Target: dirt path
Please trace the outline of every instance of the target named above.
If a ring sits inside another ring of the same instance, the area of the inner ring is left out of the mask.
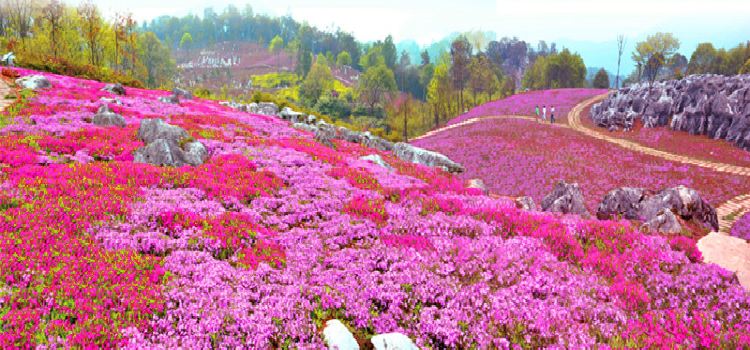
[[[569,128],[569,126],[563,123],[559,123],[551,124],[547,121],[543,121],[538,118],[530,116],[518,115],[501,115],[499,116],[487,116],[471,118],[459,123],[450,125],[433,130],[428,132],[423,135],[416,137],[410,140],[410,142],[416,141],[425,138],[441,133],[445,131],[461,127],[475,123],[481,121],[488,120],[511,119],[519,119],[538,122],[536,123],[551,125],[558,127]]]

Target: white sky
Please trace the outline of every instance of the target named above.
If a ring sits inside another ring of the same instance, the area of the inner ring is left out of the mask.
[[[499,37],[513,35],[528,41],[543,39],[549,41],[569,40],[592,41],[612,40],[618,33],[624,33],[630,37],[639,37],[657,30],[671,31],[682,37],[716,41],[721,35],[744,33],[750,38],[750,1],[744,0],[536,0],[515,1],[511,0],[445,1],[431,0],[255,0],[251,2],[243,0],[97,0],[97,4],[109,15],[117,11],[131,11],[138,20],[147,20],[164,14],[181,16],[190,13],[201,15],[206,7],[212,7],[219,13],[227,4],[233,4],[242,10],[249,2],[255,11],[277,15],[291,14],[296,19],[303,20],[322,28],[340,28],[354,34],[358,39],[366,41],[381,39],[392,33],[396,41],[414,39],[422,45],[441,38],[452,32],[479,29],[496,31]],[[80,0],[69,0],[74,3]]]

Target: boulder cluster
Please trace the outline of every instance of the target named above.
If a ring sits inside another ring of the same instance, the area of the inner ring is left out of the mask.
[[[329,124],[313,115],[308,115],[304,113],[295,111],[288,107],[279,110],[275,104],[269,102],[244,104],[232,102],[222,102],[221,104],[237,110],[245,111],[251,113],[276,116],[291,123],[293,128],[313,133],[317,141],[329,147],[335,147],[333,140],[342,140],[359,144],[382,151],[392,151],[394,155],[406,161],[433,167],[438,167],[452,173],[460,173],[465,171],[464,167],[460,164],[451,160],[447,156],[402,142],[394,143],[374,135],[369,132],[363,132],[353,131],[346,128]]]
[[[641,188],[621,187],[613,190],[606,194],[597,209],[596,218],[603,220],[616,220],[620,219],[635,220],[643,222],[642,229],[652,232],[679,233],[683,229],[679,221],[689,221],[702,225],[715,231],[719,229],[717,213],[715,209],[694,190],[680,185],[654,192]],[[578,184],[572,183],[559,182],[550,194],[545,197],[542,202],[542,210],[548,212],[558,212],[566,214],[576,214],[585,217],[591,216],[585,206],[585,201]],[[517,198],[517,206],[529,210],[534,205],[524,205]]]
[[[171,125],[166,123],[160,119],[142,119],[137,136],[146,145],[136,150],[134,156],[134,162],[141,163],[147,163],[162,166],[170,166],[179,167],[187,165],[197,166],[203,164],[209,156],[206,148],[202,143],[195,140],[183,129],[177,126]]]
[[[159,97],[158,100],[164,103],[179,104],[181,99],[189,100],[192,99],[192,94],[185,90],[178,88],[174,88],[171,95]]]
[[[345,325],[340,321],[336,319],[332,319],[327,321],[323,331],[323,335],[329,350],[359,350],[360,347],[353,335]],[[395,332],[375,335],[370,340],[371,344],[367,344],[367,348],[371,348],[377,350],[418,350],[418,348],[409,337],[401,333]]]
[[[729,141],[746,150],[750,150],[750,75],[725,76],[715,75],[692,75],[683,79],[655,82],[651,87],[646,83],[636,84],[613,93],[600,103],[594,105],[591,110],[591,118],[597,125],[612,130],[623,129],[628,130],[632,128],[636,119],[640,118],[645,127],[668,126],[672,129]]]

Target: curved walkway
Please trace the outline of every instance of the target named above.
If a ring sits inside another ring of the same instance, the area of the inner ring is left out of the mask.
[[[441,133],[445,131],[461,127],[481,121],[487,120],[510,119],[519,119],[537,122],[537,123],[551,125],[565,128],[569,128],[568,125],[560,122],[552,124],[535,117],[522,115],[500,115],[498,116],[487,116],[475,117],[455,124],[449,125],[429,131],[423,135],[414,138],[409,141],[410,142],[416,141],[425,138]]]

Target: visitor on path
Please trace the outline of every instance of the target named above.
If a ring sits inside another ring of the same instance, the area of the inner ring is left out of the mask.
[[[541,117],[540,116],[540,110],[537,104],[535,107],[535,113],[537,118]]]
[[[543,105],[542,112],[542,120],[546,120],[546,116],[547,110],[546,105]]]
[[[554,114],[555,112],[555,107],[553,106],[551,106],[550,113],[550,122],[553,124],[555,120]]]

